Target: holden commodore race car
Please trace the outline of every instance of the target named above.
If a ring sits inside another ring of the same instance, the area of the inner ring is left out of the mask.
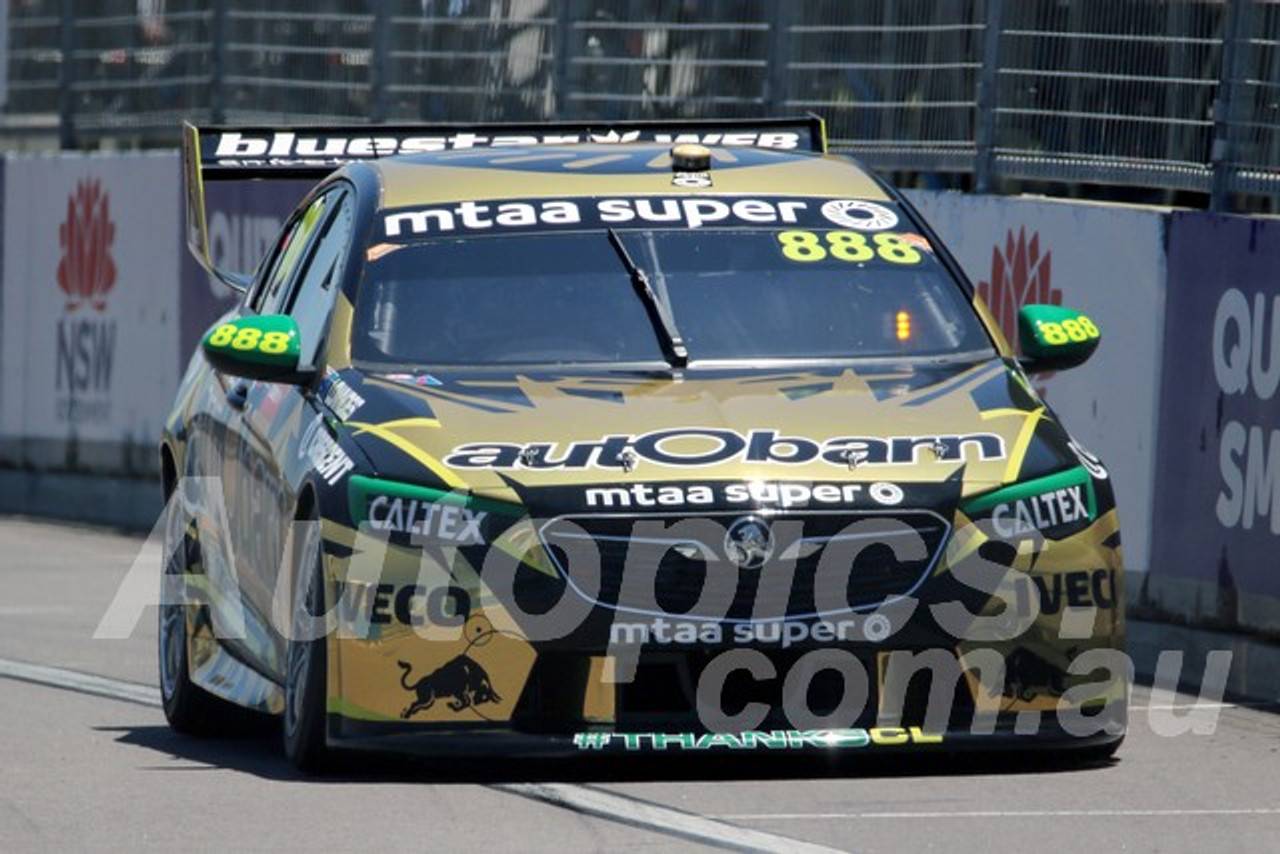
[[[1105,757],[1125,735],[1122,556],[1115,502],[1106,467],[1071,438],[1028,377],[1081,364],[1101,340],[1092,318],[1064,306],[1023,307],[1015,352],[937,236],[902,196],[853,160],[828,153],[818,118],[755,121],[343,128],[185,128],[188,246],[212,274],[244,294],[238,306],[210,327],[186,372],[159,445],[168,512],[158,653],[164,711],[175,730],[201,734],[226,725],[235,706],[281,716],[285,754],[302,769],[322,769],[339,747],[433,753],[870,752],[1032,747]],[[206,180],[318,178],[253,274],[219,269],[211,260],[203,194]]]

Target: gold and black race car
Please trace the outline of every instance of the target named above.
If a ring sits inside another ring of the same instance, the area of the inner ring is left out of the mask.
[[[168,529],[159,651],[164,710],[174,729],[200,734],[236,720],[231,704],[282,716],[286,754],[301,768],[320,769],[337,746],[445,753],[916,751],[1036,747],[1107,756],[1124,737],[1127,684],[1120,533],[1107,469],[1073,440],[1027,378],[1082,363],[1100,340],[1093,320],[1063,306],[1024,307],[1016,356],[946,249],[905,199],[851,159],[827,153],[819,119],[464,127],[186,128],[188,243],[212,274],[244,293],[238,307],[211,326],[187,370],[161,442]],[[203,193],[206,179],[320,177],[252,276],[211,263]]]

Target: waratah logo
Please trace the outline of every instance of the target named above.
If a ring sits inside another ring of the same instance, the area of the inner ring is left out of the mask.
[[[1024,228],[1020,228],[1016,236],[1012,230],[1008,231],[1003,254],[999,245],[993,247],[991,281],[981,281],[978,286],[979,294],[990,309],[1007,339],[1016,346],[1017,336],[1017,315],[1020,308],[1028,304],[1061,304],[1061,291],[1051,286],[1051,252],[1041,253],[1038,233],[1034,233],[1028,243]]]
[[[108,196],[104,193],[99,180],[86,180],[78,183],[75,192],[68,199],[66,220],[59,228],[59,237],[62,253],[57,272],[58,285],[67,297],[66,309],[71,312],[87,301],[99,312],[105,309],[107,295],[115,286],[116,266],[110,254],[115,235],[115,226],[110,217]]]

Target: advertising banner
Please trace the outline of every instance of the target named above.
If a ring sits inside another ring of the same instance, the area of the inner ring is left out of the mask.
[[[6,320],[6,306],[4,280],[4,260],[7,253],[6,246],[4,224],[6,212],[4,187],[7,168],[7,160],[0,157],[0,462],[6,458],[5,410],[17,407],[12,401],[18,392],[19,378],[13,375],[16,368],[6,360],[6,343],[8,336],[8,324]]]
[[[212,259],[219,268],[234,272],[252,273],[272,244],[288,215],[315,182],[293,180],[247,181],[215,181],[206,183],[206,210]],[[179,348],[181,365],[185,365],[204,332],[223,314],[235,306],[241,296],[205,272],[181,244],[181,326]],[[181,229],[175,229],[181,242]]]
[[[1162,390],[1152,574],[1216,584],[1220,601],[1202,604],[1222,618],[1247,620],[1245,599],[1252,596],[1280,597],[1280,397],[1280,238],[1280,222],[1197,213],[1175,213],[1170,226],[1168,305],[1164,353],[1166,367]],[[1273,610],[1269,623],[1280,627],[1280,617]]]
[[[1164,236],[1166,213],[1157,211],[951,193],[913,192],[908,195],[954,253],[1012,343],[1016,340],[1016,311],[1030,302],[1066,305],[1086,313],[1102,330],[1101,346],[1087,364],[1064,373],[1035,377],[1036,386],[1079,442],[1104,460],[1113,476],[1123,529],[1126,564],[1137,571],[1149,568],[1151,500],[1163,317],[1165,266]]]
[[[24,457],[41,447],[65,448],[65,465],[92,464],[76,450],[96,445],[154,445],[178,380],[173,354],[177,348],[178,284],[177,240],[179,208],[176,194],[154,190],[176,185],[179,164],[173,155],[61,155],[54,157],[8,157],[4,187],[3,327],[2,354],[6,384],[5,405],[0,410],[0,435],[10,457],[18,439]],[[60,461],[23,458],[12,463],[58,465]]]

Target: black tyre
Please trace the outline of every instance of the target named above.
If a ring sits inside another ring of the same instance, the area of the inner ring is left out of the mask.
[[[171,728],[179,733],[198,736],[224,735],[235,729],[244,718],[243,710],[201,688],[191,680],[188,662],[188,617],[190,606],[183,603],[167,603],[159,607],[158,654],[159,680],[163,711]],[[163,573],[169,577],[184,575],[193,562],[192,557],[198,546],[186,533],[188,518],[178,507],[180,501],[169,500],[166,512]]]
[[[332,760],[326,737],[326,683],[327,671],[326,634],[323,623],[325,608],[324,581],[321,557],[321,541],[319,520],[313,513],[298,530],[294,551],[294,567],[298,593],[295,597],[292,635],[288,642],[284,692],[283,735],[284,753],[294,766],[307,773],[321,773],[331,768]]]

